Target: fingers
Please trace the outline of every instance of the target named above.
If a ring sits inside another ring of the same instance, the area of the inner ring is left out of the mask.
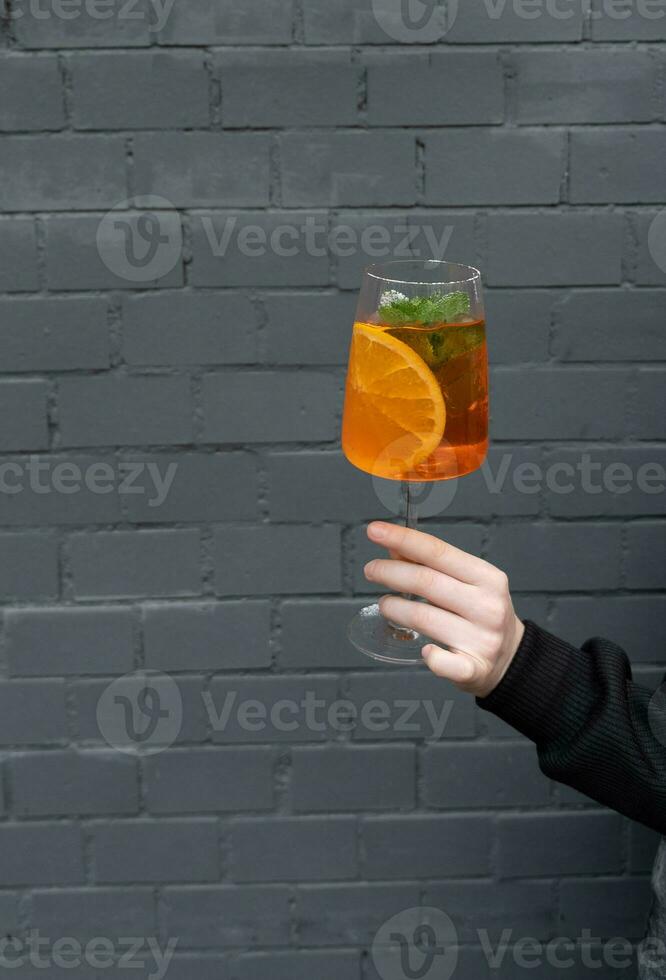
[[[374,522],[368,526],[368,537],[376,543],[392,551],[399,553],[403,558],[435,569],[468,584],[482,584],[498,573],[492,565],[434,537],[425,533],[383,522]]]
[[[472,618],[479,590],[431,568],[400,560],[373,560],[365,566],[364,572],[367,579],[381,584],[391,591],[417,595],[440,607],[457,613],[467,618]]]
[[[452,612],[424,603],[410,600],[397,596],[385,596],[379,600],[380,611],[384,617],[397,625],[415,630],[438,642],[457,649],[469,648],[474,639],[474,630],[471,624]]]
[[[426,664],[435,675],[445,678],[462,687],[473,685],[478,674],[478,666],[474,658],[466,654],[444,650],[434,645],[430,644],[423,648],[422,655]]]

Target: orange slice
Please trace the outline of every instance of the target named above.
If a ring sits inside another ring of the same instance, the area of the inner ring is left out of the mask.
[[[362,323],[356,323],[353,334],[347,383],[343,432],[343,448],[348,459],[362,470],[378,476],[397,479],[430,456],[442,441],[446,422],[446,410],[443,396],[434,374],[423,360],[410,346],[381,329]]]

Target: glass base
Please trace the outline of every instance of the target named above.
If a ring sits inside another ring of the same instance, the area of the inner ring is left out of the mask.
[[[351,620],[348,630],[349,639],[358,650],[375,660],[400,665],[425,665],[421,653],[423,647],[433,640],[415,631],[391,625],[380,612],[378,604],[374,604],[364,608]]]

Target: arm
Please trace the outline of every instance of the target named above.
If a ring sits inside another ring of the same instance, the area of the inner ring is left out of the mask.
[[[580,651],[529,622],[523,625],[513,610],[506,575],[494,567],[431,536],[384,523],[374,523],[368,529],[369,538],[389,549],[391,560],[375,560],[366,567],[366,577],[396,591],[423,597],[426,604],[388,595],[380,600],[381,611],[395,623],[422,631],[445,648],[430,643],[422,652],[429,669],[476,696],[480,705],[508,722],[536,743],[543,773],[657,830],[666,834],[666,718],[659,739],[648,717],[651,693],[633,684],[628,658],[620,648],[605,640],[589,641]]]

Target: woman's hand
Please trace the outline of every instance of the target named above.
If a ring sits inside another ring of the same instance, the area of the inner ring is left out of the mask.
[[[470,555],[428,534],[383,522],[373,522],[368,529],[369,540],[390,550],[391,559],[370,561],[365,568],[366,578],[393,591],[422,597],[426,602],[411,601],[398,596],[384,596],[379,603],[382,614],[396,624],[422,632],[449,650],[429,643],[422,652],[425,662],[436,675],[449,679],[460,688],[479,697],[485,697],[497,686],[507,670],[522,640],[525,627],[514,612],[506,574],[485,561]]]

